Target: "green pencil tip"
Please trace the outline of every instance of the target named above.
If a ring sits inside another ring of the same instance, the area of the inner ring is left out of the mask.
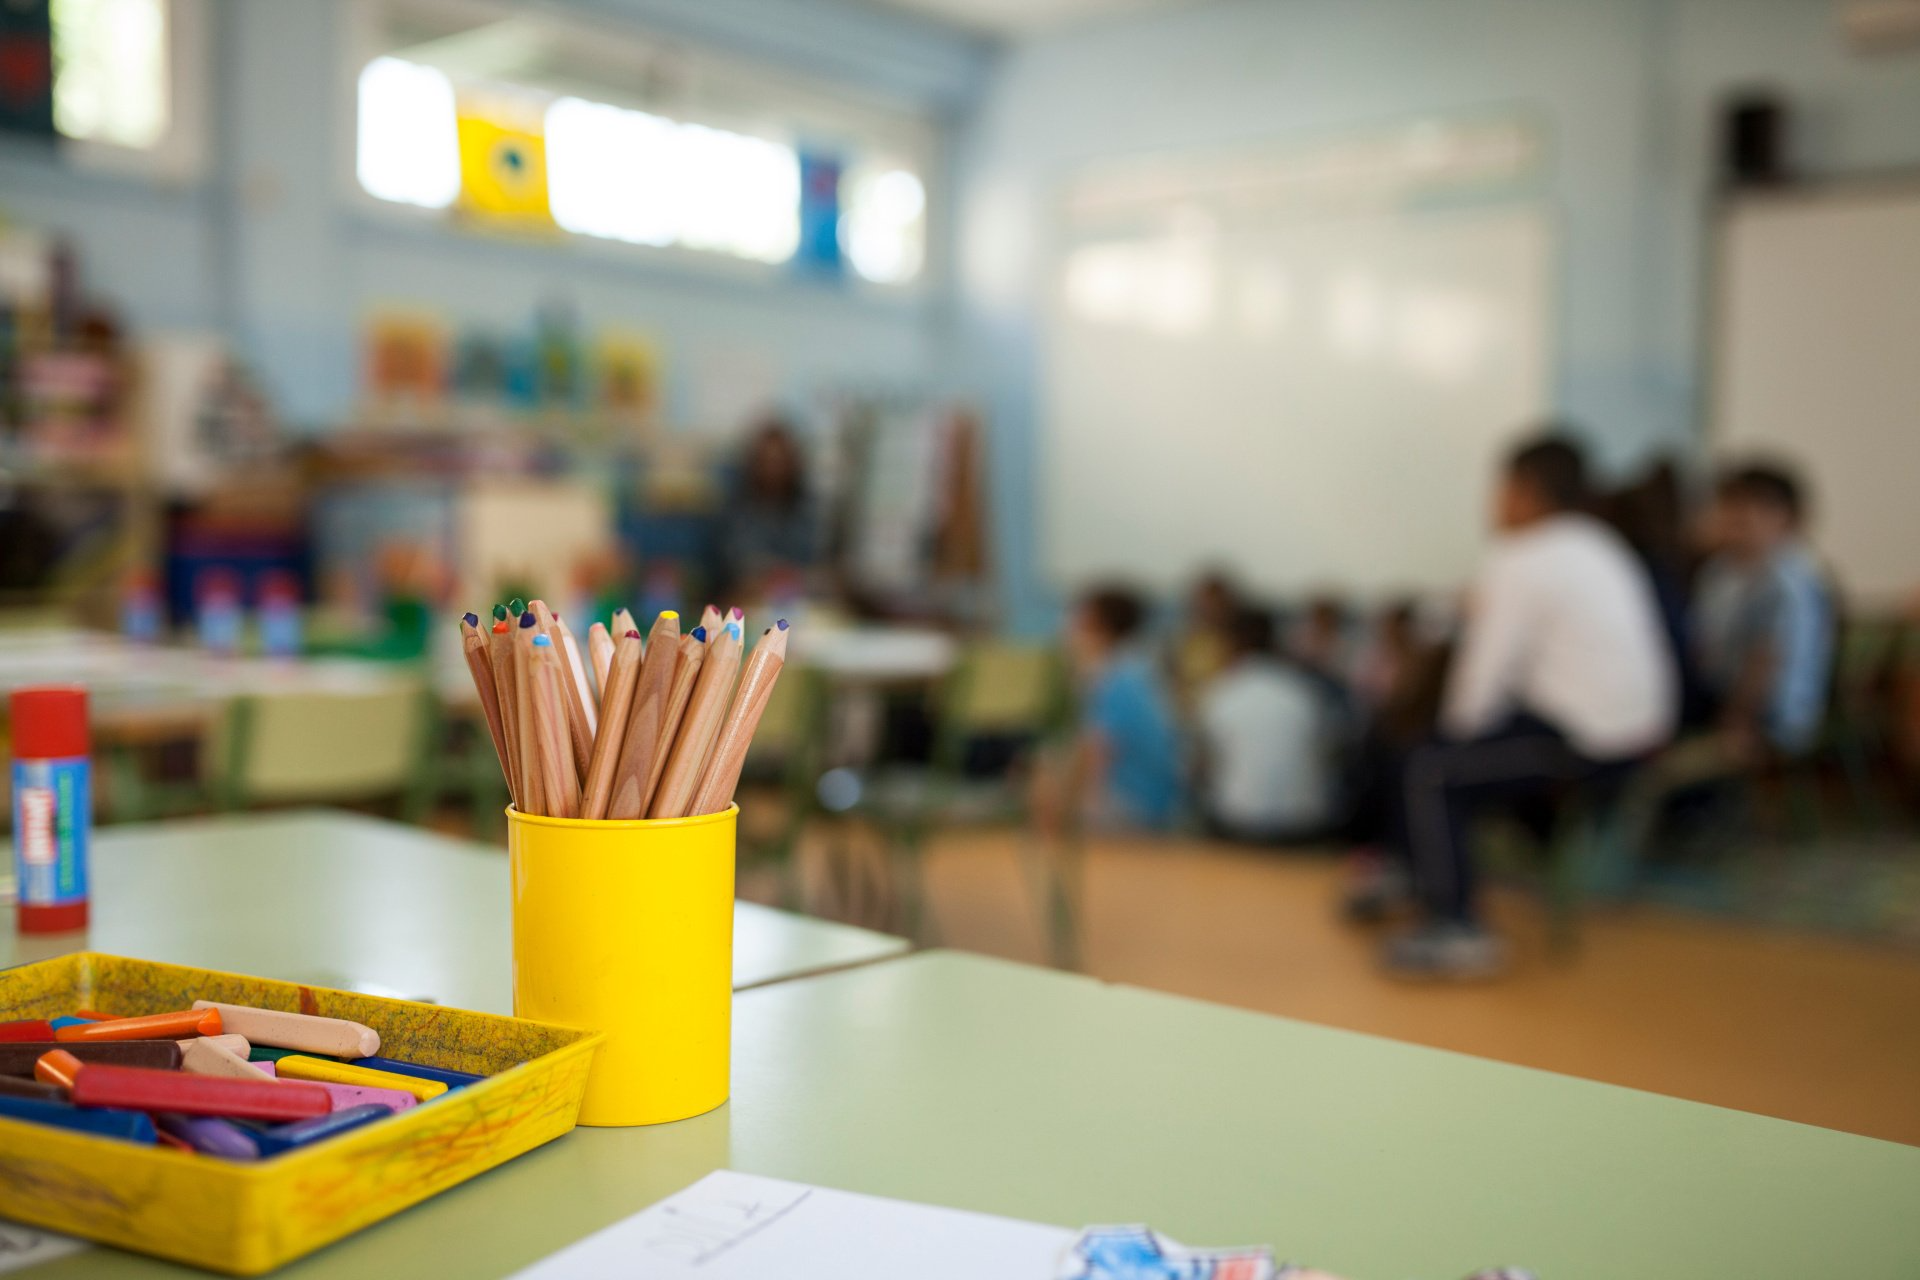
[[[507,606],[501,604],[497,604],[493,607],[492,616],[495,621],[507,621],[510,615]]]

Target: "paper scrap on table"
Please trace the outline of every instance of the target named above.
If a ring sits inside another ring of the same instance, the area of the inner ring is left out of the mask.
[[[57,1234],[24,1224],[0,1219],[0,1273],[24,1269],[91,1248],[90,1244],[86,1241]]]
[[[1056,1271],[1057,1280],[1275,1280],[1277,1275],[1292,1278],[1304,1275],[1291,1268],[1277,1273],[1272,1249],[1268,1246],[1215,1249],[1188,1249],[1142,1225],[1089,1227],[1080,1233]]]
[[[977,1280],[981,1277],[1051,1279],[1076,1233],[1057,1227],[846,1192],[723,1170],[711,1174],[686,1189],[519,1272],[513,1280],[583,1280],[611,1276],[646,1276],[650,1280],[861,1280]]]

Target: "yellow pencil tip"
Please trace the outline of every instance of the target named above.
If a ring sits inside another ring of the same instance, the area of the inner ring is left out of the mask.
[[[672,619],[677,620],[679,616],[678,612],[674,610],[664,610],[658,615],[662,619]]]

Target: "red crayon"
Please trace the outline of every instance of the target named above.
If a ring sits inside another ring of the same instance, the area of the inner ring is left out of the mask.
[[[76,1077],[70,1098],[76,1105],[272,1121],[292,1121],[327,1114],[332,1108],[331,1095],[321,1086],[297,1082],[283,1082],[263,1077],[258,1081],[89,1063]]]
[[[54,1039],[54,1031],[49,1021],[41,1019],[0,1022],[0,1042],[49,1041]]]

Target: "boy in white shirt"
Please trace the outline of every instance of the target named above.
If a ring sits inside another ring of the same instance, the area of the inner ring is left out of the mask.
[[[1328,825],[1333,781],[1328,707],[1316,682],[1275,656],[1273,620],[1263,611],[1244,607],[1230,623],[1228,665],[1202,689],[1198,706],[1204,815],[1210,830],[1229,839],[1265,843],[1310,838]]]
[[[1497,538],[1474,585],[1442,713],[1442,739],[1410,753],[1401,780],[1400,844],[1427,916],[1423,925],[1386,943],[1387,968],[1406,977],[1488,977],[1504,966],[1504,945],[1478,922],[1470,825],[1475,812],[1490,804],[1537,808],[1568,784],[1627,768],[1668,741],[1677,715],[1677,682],[1653,593],[1643,569],[1620,536],[1583,511],[1589,497],[1583,455],[1567,441],[1543,438],[1510,454],[1497,495]]]

